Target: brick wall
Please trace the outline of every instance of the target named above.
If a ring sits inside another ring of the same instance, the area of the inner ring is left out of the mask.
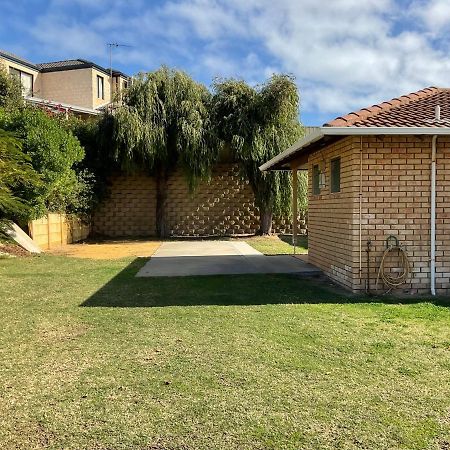
[[[94,108],[93,98],[94,94],[94,86],[96,91],[96,84],[94,85],[94,81],[93,70],[89,68],[84,69],[70,70],[63,71],[45,72],[40,74],[41,80],[41,97],[48,100],[76,105],[88,108]]]
[[[308,233],[309,261],[321,269],[334,280],[351,289],[353,288],[353,223],[356,205],[355,200],[355,168],[357,164],[355,160],[356,153],[354,138],[345,138],[310,156],[308,164],[309,170]],[[337,156],[341,156],[341,191],[337,193],[330,193],[330,160]],[[326,174],[326,185],[321,190],[319,195],[313,195],[312,188],[312,167],[317,164]]]
[[[231,164],[219,164],[214,168],[210,182],[202,182],[194,193],[190,193],[183,173],[179,170],[169,178],[168,189],[167,223],[171,236],[197,236],[250,234],[257,233],[259,226],[259,213],[254,204],[253,194],[248,183],[240,177],[238,167]],[[109,236],[155,236],[156,183],[153,177],[141,173],[132,175],[117,175],[111,178],[110,196],[100,205],[93,217],[93,231],[98,234]],[[291,233],[291,222],[290,218],[275,218],[273,232]],[[304,231],[304,220],[300,219]]]
[[[370,238],[373,244],[370,256],[370,288],[374,290],[379,265],[386,246],[386,238],[390,235],[396,236],[407,251],[411,266],[411,277],[398,291],[414,294],[430,292],[430,189],[431,136],[393,136],[377,137],[362,137],[362,234],[361,277],[359,272],[360,262],[359,239],[359,192],[360,138],[346,138],[311,156],[309,162],[309,171],[311,177],[312,166],[322,159],[327,165],[327,179],[329,183],[329,161],[338,151],[342,159],[342,193],[332,195],[326,188],[321,196],[313,196],[310,191],[309,218],[309,247],[311,262],[319,266],[332,278],[355,291],[366,289],[367,269],[366,241]],[[437,192],[436,285],[438,294],[448,294],[450,286],[450,229],[448,204],[449,200],[448,187],[450,180],[450,162],[444,157],[450,149],[450,139],[439,137],[437,147]],[[399,264],[395,259],[388,260],[388,266],[395,267]]]

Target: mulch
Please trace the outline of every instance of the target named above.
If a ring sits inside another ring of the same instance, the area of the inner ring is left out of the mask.
[[[0,253],[5,253],[13,256],[20,257],[28,257],[32,255],[32,254],[18,245],[9,243],[0,243]]]

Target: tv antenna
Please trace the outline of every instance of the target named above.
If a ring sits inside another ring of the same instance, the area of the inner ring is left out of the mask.
[[[108,43],[106,44],[108,48],[109,52],[109,59],[110,73],[111,85],[111,89],[112,91],[113,83],[113,78],[112,59],[112,50],[113,48],[124,47],[132,47],[131,45],[123,44],[115,42],[111,42],[113,43]]]

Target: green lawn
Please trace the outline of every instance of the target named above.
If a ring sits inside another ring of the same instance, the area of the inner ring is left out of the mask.
[[[143,260],[96,261],[47,256],[0,261],[0,441],[3,449],[181,449],[185,450],[202,449],[448,449],[450,445],[450,310],[444,302],[396,303],[370,302],[333,293],[328,286],[290,276],[234,276],[167,279],[137,279],[133,277]]]
[[[294,254],[294,248],[292,244],[292,236],[288,235],[278,235],[280,236],[258,237],[252,237],[247,239],[247,243],[257,250],[266,255],[289,254]],[[297,238],[296,254],[306,254],[308,251],[308,245],[307,236],[300,235]]]

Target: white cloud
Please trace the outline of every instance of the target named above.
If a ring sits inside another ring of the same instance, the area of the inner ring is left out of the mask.
[[[412,11],[416,17],[418,17],[433,34],[441,31],[444,27],[448,27],[450,24],[450,2],[447,0],[439,0],[423,1],[423,0],[415,3],[412,7]]]
[[[51,52],[74,56],[101,58],[105,56],[105,43],[111,39],[133,45],[132,49],[116,51],[115,56],[117,62],[145,69],[166,63],[180,67],[207,82],[216,76],[242,77],[253,83],[258,83],[276,71],[285,71],[296,75],[301,92],[302,108],[309,113],[336,115],[431,85],[449,86],[450,60],[445,29],[450,23],[450,0],[335,0],[326,2],[315,0],[174,0],[158,5],[142,0],[122,1],[54,0],[50,7],[30,26],[37,45],[44,45]],[[66,11],[68,3],[89,9],[92,17],[88,22],[78,22]]]

